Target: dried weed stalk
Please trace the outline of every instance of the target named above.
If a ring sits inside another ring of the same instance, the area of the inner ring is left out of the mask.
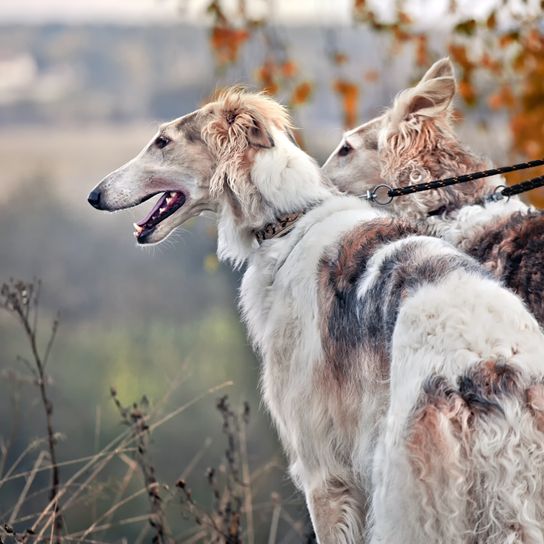
[[[113,386],[110,391],[113,400],[121,416],[123,423],[130,427],[137,448],[135,456],[143,476],[151,509],[148,521],[154,532],[152,544],[173,544],[174,540],[171,536],[168,526],[162,500],[160,485],[155,475],[156,472],[149,453],[150,429],[148,422],[148,415],[149,403],[146,397],[128,407],[123,406],[118,397],[117,390]]]
[[[26,282],[19,280],[10,280],[0,286],[0,306],[16,317],[23,329],[31,350],[31,360],[19,356],[20,361],[26,365],[39,389],[42,403],[45,413],[49,454],[51,465],[51,482],[49,494],[49,501],[54,504],[53,510],[54,520],[51,542],[60,543],[62,535],[63,525],[61,507],[58,499],[60,480],[56,451],[57,438],[54,431],[52,414],[53,408],[48,389],[49,379],[46,373],[47,364],[56,335],[59,323],[58,317],[54,320],[44,348],[40,348],[38,337],[38,319],[41,283],[37,280]],[[6,531],[12,527],[3,527]]]
[[[206,479],[213,498],[213,504],[210,512],[196,502],[190,489],[185,481],[181,479],[175,484],[180,492],[182,509],[191,515],[196,523],[202,526],[207,537],[201,541],[213,543],[240,544],[244,541],[253,544],[254,540],[253,525],[253,517],[250,480],[245,439],[250,412],[248,402],[244,403],[242,411],[238,413],[232,410],[225,395],[219,399],[216,406],[223,419],[223,431],[227,440],[227,447],[225,451],[225,463],[217,468],[209,467],[206,472]],[[246,522],[246,530],[243,529],[243,517]]]

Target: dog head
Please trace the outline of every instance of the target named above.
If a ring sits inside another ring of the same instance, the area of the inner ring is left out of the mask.
[[[108,211],[115,211],[133,207],[155,196],[160,195],[151,212],[141,221],[134,224],[137,242],[143,244],[158,242],[165,238],[177,226],[206,210],[215,210],[215,204],[210,196],[209,183],[215,167],[215,160],[202,138],[203,116],[198,111],[162,125],[151,141],[143,148],[137,156],[106,176],[89,195],[89,203],[98,209]]]
[[[479,169],[484,164],[461,144],[452,129],[452,104],[456,89],[453,65],[447,57],[433,64],[416,86],[402,91],[396,98],[392,107],[382,115],[345,134],[340,144],[327,160],[322,170],[341,191],[360,195],[379,183],[386,183],[391,186],[399,187]],[[458,200],[463,196],[468,197],[465,191],[474,192],[474,186],[422,193],[395,200],[391,206],[396,212],[412,216],[425,215],[430,211]]]
[[[132,207],[158,194],[159,200],[148,216],[135,225],[137,242],[141,244],[158,243],[170,234],[176,227],[205,210],[217,211],[224,226],[228,223],[232,228],[223,228],[222,233],[237,231],[236,243],[222,241],[221,228],[219,238],[220,254],[223,247],[241,244],[240,236],[273,220],[280,213],[298,210],[308,198],[317,197],[319,183],[315,183],[316,195],[309,193],[303,179],[308,171],[317,171],[317,180],[321,179],[315,162],[297,147],[290,134],[290,122],[286,109],[265,95],[251,93],[235,88],[223,92],[216,99],[195,112],[163,125],[148,145],[133,159],[104,178],[89,196],[89,201],[95,208],[111,211]],[[284,172],[295,172],[297,183],[285,183]]]
[[[381,168],[378,149],[378,137],[384,122],[384,116],[382,115],[360,126],[345,133],[341,141],[322,167],[324,174],[342,191],[350,194],[361,195],[369,188],[381,183]]]

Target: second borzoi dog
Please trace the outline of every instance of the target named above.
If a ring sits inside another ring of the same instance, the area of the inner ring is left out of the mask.
[[[289,139],[289,119],[283,108],[267,97],[231,90],[197,111],[165,125],[137,157],[105,178],[88,197],[99,209],[114,210],[135,206],[152,195],[163,192],[151,213],[135,229],[140,244],[159,242],[188,217],[208,208],[218,212],[218,254],[236,265],[247,263],[241,289],[241,307],[254,346],[262,356],[262,391],[289,459],[292,478],[303,489],[319,543],[360,543],[366,537],[373,543],[470,542],[544,542],[542,523],[544,516],[544,336],[517,296],[504,289],[473,260],[439,239],[417,236],[417,227],[388,217],[355,198],[342,196],[323,178],[319,166]]]
[[[476,155],[460,142],[452,127],[452,103],[456,88],[453,67],[449,59],[443,59],[433,65],[417,85],[400,93],[391,108],[384,114],[346,133],[342,141],[323,166],[323,171],[340,189],[349,193],[361,195],[368,189],[380,183],[386,183],[393,187],[400,187],[414,183],[455,176],[489,168],[489,163]],[[544,213],[532,210],[516,197],[507,201],[481,203],[502,181],[491,178],[396,198],[387,208],[392,214],[425,222],[430,233],[445,239],[477,259],[495,276],[523,298],[541,325],[544,326],[544,304],[542,298],[544,287]]]

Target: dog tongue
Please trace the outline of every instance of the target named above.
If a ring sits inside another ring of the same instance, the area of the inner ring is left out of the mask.
[[[144,219],[137,223],[136,224],[141,227],[144,227],[146,224],[151,218],[159,209],[165,205],[167,196],[168,193],[164,193],[159,199],[155,205],[150,211]]]

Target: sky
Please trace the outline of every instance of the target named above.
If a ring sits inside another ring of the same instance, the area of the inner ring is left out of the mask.
[[[39,23],[47,22],[118,22],[144,24],[155,21],[178,23],[204,22],[206,9],[211,0],[0,0],[0,23],[21,22]],[[252,17],[266,16],[267,20],[280,23],[339,24],[351,24],[353,0],[245,0],[249,12]],[[442,26],[452,22],[448,18],[448,8],[451,0],[405,0],[405,7],[412,18],[426,26]],[[480,19],[485,18],[493,6],[499,4],[504,0],[456,0],[457,9],[464,14]],[[385,16],[392,10],[396,0],[367,0],[369,4],[376,8]],[[525,10],[529,6],[539,6],[540,0],[508,0],[509,5]],[[222,5],[235,10],[239,0],[221,0]]]
[[[0,22],[21,21],[33,22],[58,21],[88,22],[93,21],[119,21],[143,23],[153,20],[163,21],[200,22],[210,0],[0,0]],[[249,0],[247,3],[252,15],[267,14],[272,10],[274,18],[280,21],[304,22],[305,21],[317,23],[329,21],[336,22],[349,22],[351,14],[352,0]],[[236,5],[233,0],[226,0],[225,4]]]

